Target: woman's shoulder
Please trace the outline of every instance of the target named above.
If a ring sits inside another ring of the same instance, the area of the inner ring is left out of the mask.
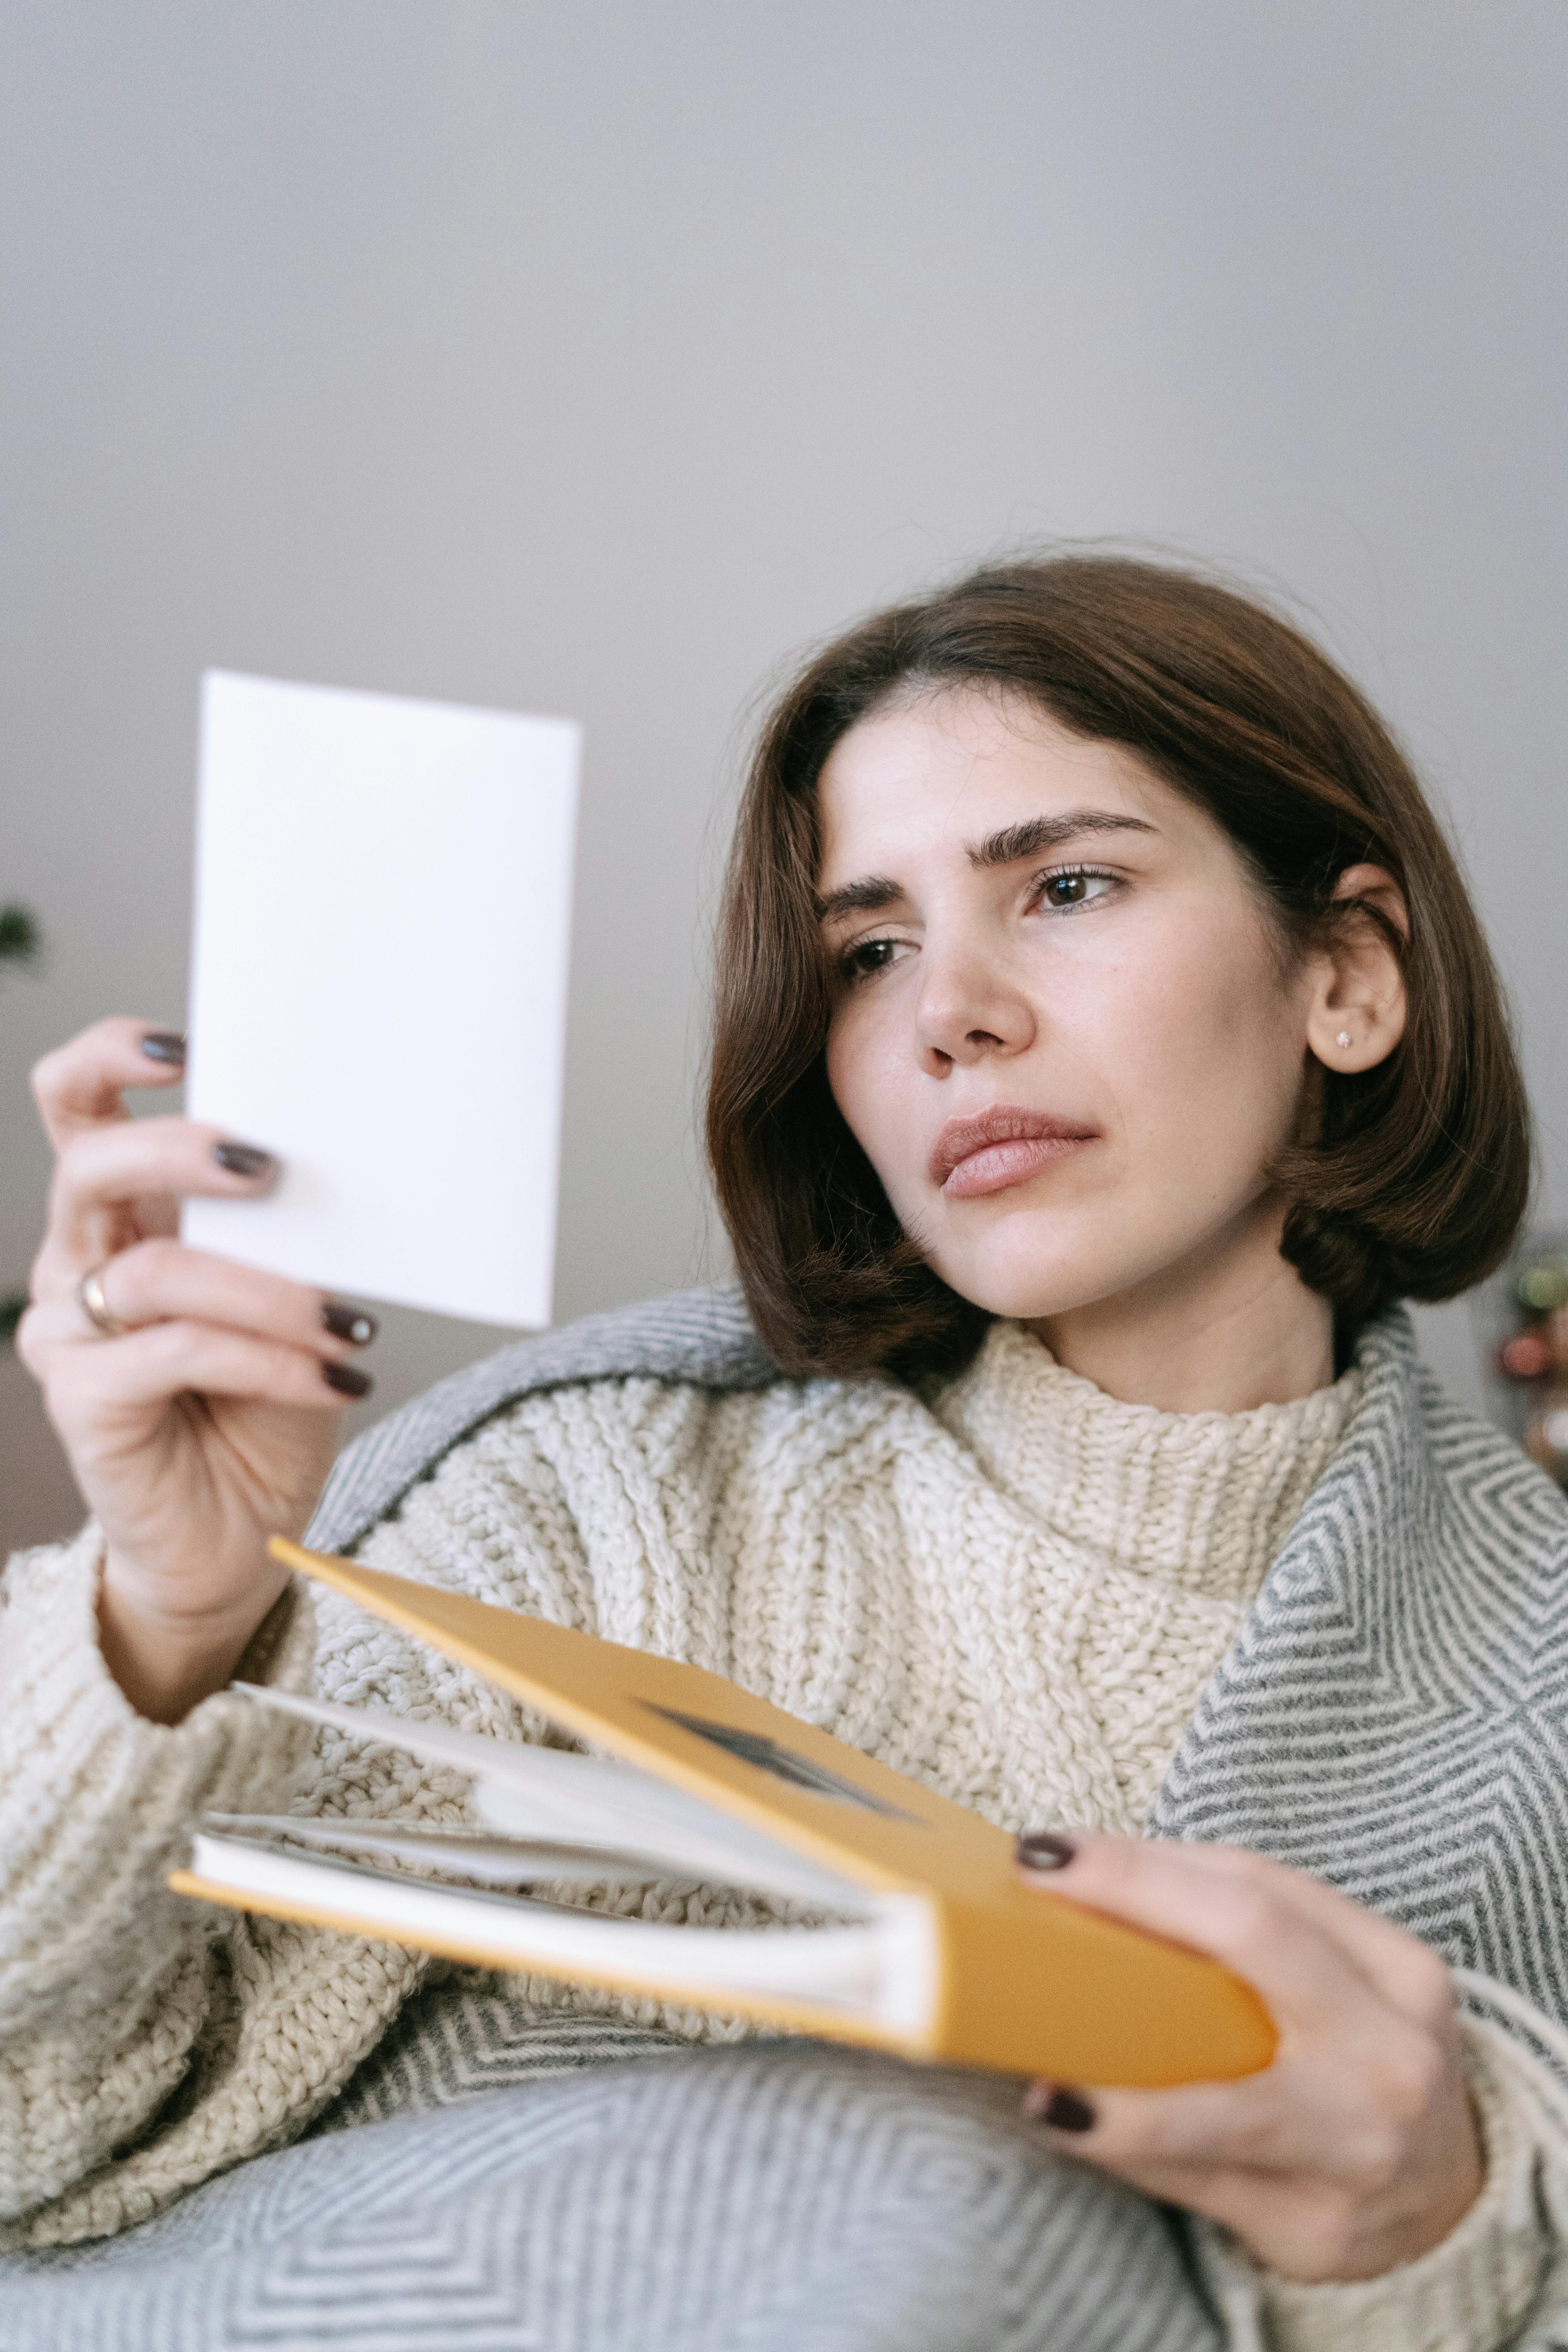
[[[565,1391],[595,1390],[597,1407],[636,1419],[647,1411],[647,1383],[686,1390],[721,1408],[726,1400],[750,1396],[767,1419],[833,1418],[836,1402],[856,1417],[879,1413],[907,1392],[879,1381],[791,1381],[775,1365],[754,1328],[738,1284],[692,1289],[586,1318],[542,1336],[511,1345],[448,1378],[363,1433],[340,1457],[306,1538],[323,1550],[348,1550],[457,1452],[498,1422],[527,1423],[529,1402]]]

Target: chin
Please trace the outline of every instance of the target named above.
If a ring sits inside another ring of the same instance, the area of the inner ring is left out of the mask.
[[[958,1295],[998,1317],[1025,1323],[1087,1306],[1134,1283],[1142,1270],[1127,1265],[1125,1249],[1114,1252],[1062,1232],[1060,1219],[1040,1219],[1047,1233],[1019,1231],[994,1234],[979,1247],[932,1250],[930,1257],[934,1269]]]

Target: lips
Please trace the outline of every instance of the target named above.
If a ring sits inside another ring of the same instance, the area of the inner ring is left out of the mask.
[[[965,1198],[1009,1188],[1025,1181],[1080,1144],[1093,1139],[1098,1130],[1083,1123],[1054,1114],[1005,1105],[994,1105],[974,1118],[951,1119],[937,1135],[929,1163],[930,1179],[952,1198]]]

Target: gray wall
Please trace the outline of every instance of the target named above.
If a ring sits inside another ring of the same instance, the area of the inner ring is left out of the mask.
[[[11,0],[0,89],[0,448],[4,504],[1,897],[25,893],[49,926],[50,966],[0,998],[0,1277],[26,1271],[46,1171],[23,1090],[32,1056],[106,1008],[179,1019],[184,999],[195,677],[205,665],[583,716],[590,746],[575,958],[559,1305],[563,1317],[689,1280],[723,1261],[707,1223],[689,1108],[701,1050],[703,940],[742,710],[790,650],[857,610],[998,546],[1053,534],[1132,534],[1215,556],[1286,587],[1401,727],[1449,810],[1513,989],[1545,1138],[1545,1206],[1568,1211],[1558,909],[1568,864],[1555,677],[1563,618],[1562,150],[1568,18],[1557,0],[999,0],[528,6],[474,0]],[[75,1511],[16,1367],[0,1365],[0,1538],[52,1533]],[[391,1400],[491,1342],[483,1329],[399,1317],[380,1354]],[[1462,1309],[1431,1319],[1428,1345],[1458,1379],[1474,1379]]]

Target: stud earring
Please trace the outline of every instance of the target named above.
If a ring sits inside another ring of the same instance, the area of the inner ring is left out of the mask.
[[[1342,1030],[1338,1034],[1337,1043],[1342,1048],[1349,1047],[1352,1042],[1349,1032]]]

